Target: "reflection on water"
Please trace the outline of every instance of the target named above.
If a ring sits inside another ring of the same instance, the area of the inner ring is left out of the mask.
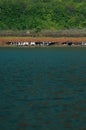
[[[1,87],[0,96],[1,101],[0,108],[0,130],[67,130],[65,129],[72,130],[86,130],[86,114],[85,116],[86,108],[86,49],[84,48],[49,48],[50,49],[45,48],[45,49],[41,48],[31,49],[3,48],[1,49],[0,50],[0,89]]]

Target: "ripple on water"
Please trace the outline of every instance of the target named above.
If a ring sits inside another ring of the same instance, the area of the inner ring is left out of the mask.
[[[0,49],[0,85],[1,89],[0,94],[1,101],[0,102],[1,103],[0,108],[0,129],[3,130],[24,130],[58,130],[56,129],[63,130],[67,130],[65,129],[74,130],[85,130],[86,128],[86,122],[85,124],[86,116],[85,114],[86,110],[86,66],[86,62],[85,58],[86,52],[84,48],[82,52],[82,49],[78,48],[77,49],[71,48],[68,51],[68,48],[62,48],[54,49],[56,48],[44,49],[15,49],[6,48],[4,49]]]

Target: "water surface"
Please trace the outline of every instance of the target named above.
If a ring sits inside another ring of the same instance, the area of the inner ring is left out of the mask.
[[[0,130],[86,130],[86,48],[24,48],[18,49],[20,48],[0,48],[0,104]]]

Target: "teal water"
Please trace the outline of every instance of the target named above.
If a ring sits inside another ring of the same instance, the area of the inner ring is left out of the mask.
[[[25,48],[27,49],[21,48],[22,49],[14,48],[0,48],[0,130],[86,130],[86,48]]]

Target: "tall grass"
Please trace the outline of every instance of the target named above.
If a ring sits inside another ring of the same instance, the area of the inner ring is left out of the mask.
[[[58,30],[42,30],[38,32],[37,32],[33,30],[24,30],[20,31],[16,30],[17,31],[11,30],[6,30],[0,31],[0,35],[1,37],[4,36],[4,37],[7,36],[16,36],[20,37],[18,36],[26,37],[24,36],[29,37],[86,37],[86,29],[85,28],[83,29],[72,29]]]

